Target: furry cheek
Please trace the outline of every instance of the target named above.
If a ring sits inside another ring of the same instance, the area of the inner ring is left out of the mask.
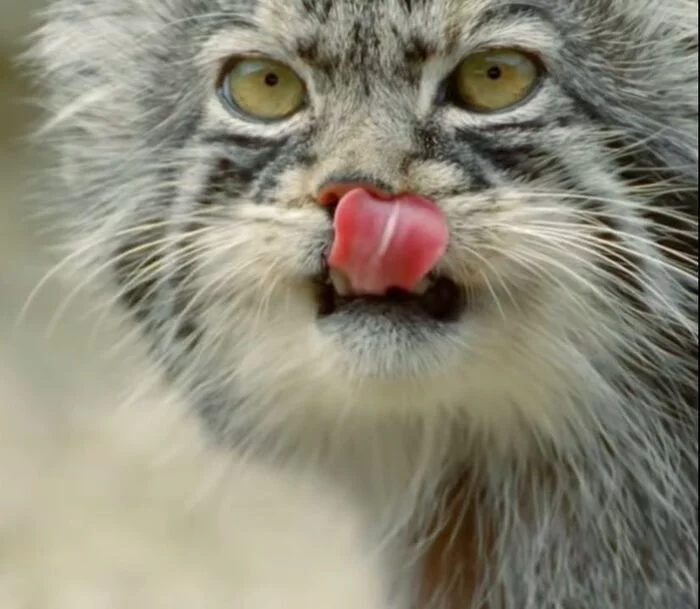
[[[567,299],[562,296],[521,303],[523,308],[499,315],[498,303],[489,303],[491,311],[478,313],[455,324],[449,336],[426,336],[420,348],[407,350],[393,337],[359,330],[350,344],[319,325],[312,276],[317,270],[327,231],[326,218],[314,210],[286,210],[242,204],[227,216],[221,216],[200,235],[198,269],[192,291],[207,299],[197,318],[204,334],[200,352],[232,391],[242,385],[258,407],[255,425],[280,425],[309,415],[336,418],[349,409],[360,419],[389,411],[409,412],[431,421],[448,415],[468,420],[475,435],[496,439],[505,453],[522,444],[525,435],[515,422],[524,421],[541,435],[564,439],[577,417],[574,404],[564,397],[581,364],[576,346],[566,338],[567,327],[580,319],[567,309]],[[467,244],[476,242],[455,218],[455,248],[445,264],[459,269]],[[514,274],[504,273],[504,279],[516,285]],[[547,318],[548,332],[539,331]],[[517,246],[514,234],[508,247]]]

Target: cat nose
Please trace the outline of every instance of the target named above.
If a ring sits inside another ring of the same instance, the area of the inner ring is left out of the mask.
[[[391,188],[387,186],[370,179],[354,179],[334,178],[324,183],[318,190],[316,198],[320,205],[326,207],[331,208],[337,205],[344,195],[353,190],[358,189],[362,189],[377,199],[390,200],[395,198]]]
[[[449,234],[447,219],[439,204],[434,201],[413,193],[390,194],[373,183],[339,181],[330,183],[319,190],[318,199],[332,217],[333,227],[331,247],[327,257],[328,268],[342,274],[348,281],[351,289],[355,294],[382,295],[394,287],[412,292],[438,263],[446,251]]]

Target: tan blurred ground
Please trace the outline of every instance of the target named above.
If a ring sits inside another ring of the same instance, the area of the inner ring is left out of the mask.
[[[56,262],[48,253],[50,242],[41,232],[35,218],[30,220],[32,208],[27,199],[29,178],[42,172],[42,162],[35,152],[31,152],[25,142],[27,134],[37,119],[33,107],[28,101],[32,95],[26,75],[16,67],[16,57],[25,46],[25,38],[31,27],[31,15],[43,0],[0,0],[0,360],[9,358],[19,379],[53,403],[73,401],[88,402],[108,387],[107,380],[114,377],[113,362],[107,364],[104,356],[105,346],[113,342],[111,337],[98,334],[90,338],[94,324],[86,324],[83,300],[76,298],[60,317],[49,335],[48,329],[56,311],[66,299],[72,288],[58,279],[46,283],[33,299],[23,322],[18,324],[19,313],[33,289]]]

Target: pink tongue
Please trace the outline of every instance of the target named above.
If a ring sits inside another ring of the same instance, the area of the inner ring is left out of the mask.
[[[335,238],[329,258],[329,267],[343,272],[348,278],[355,293],[383,295],[389,288],[395,287],[410,291],[427,275],[445,253],[448,239],[448,230],[446,220],[440,208],[433,201],[414,195],[402,195],[389,200],[377,198],[364,189],[357,188],[344,195],[339,202],[335,215]]]

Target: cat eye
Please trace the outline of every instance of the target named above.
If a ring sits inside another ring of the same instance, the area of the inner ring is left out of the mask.
[[[220,94],[226,103],[236,111],[258,120],[280,120],[288,117],[300,110],[306,102],[306,88],[300,77],[291,69],[280,62],[263,58],[244,58],[227,65],[220,88]]]
[[[460,103],[468,109],[480,112],[492,112],[501,111],[518,104],[526,99],[537,88],[542,76],[541,66],[533,57],[522,51],[511,49],[495,49],[476,53],[463,60],[454,73],[454,92]]]

